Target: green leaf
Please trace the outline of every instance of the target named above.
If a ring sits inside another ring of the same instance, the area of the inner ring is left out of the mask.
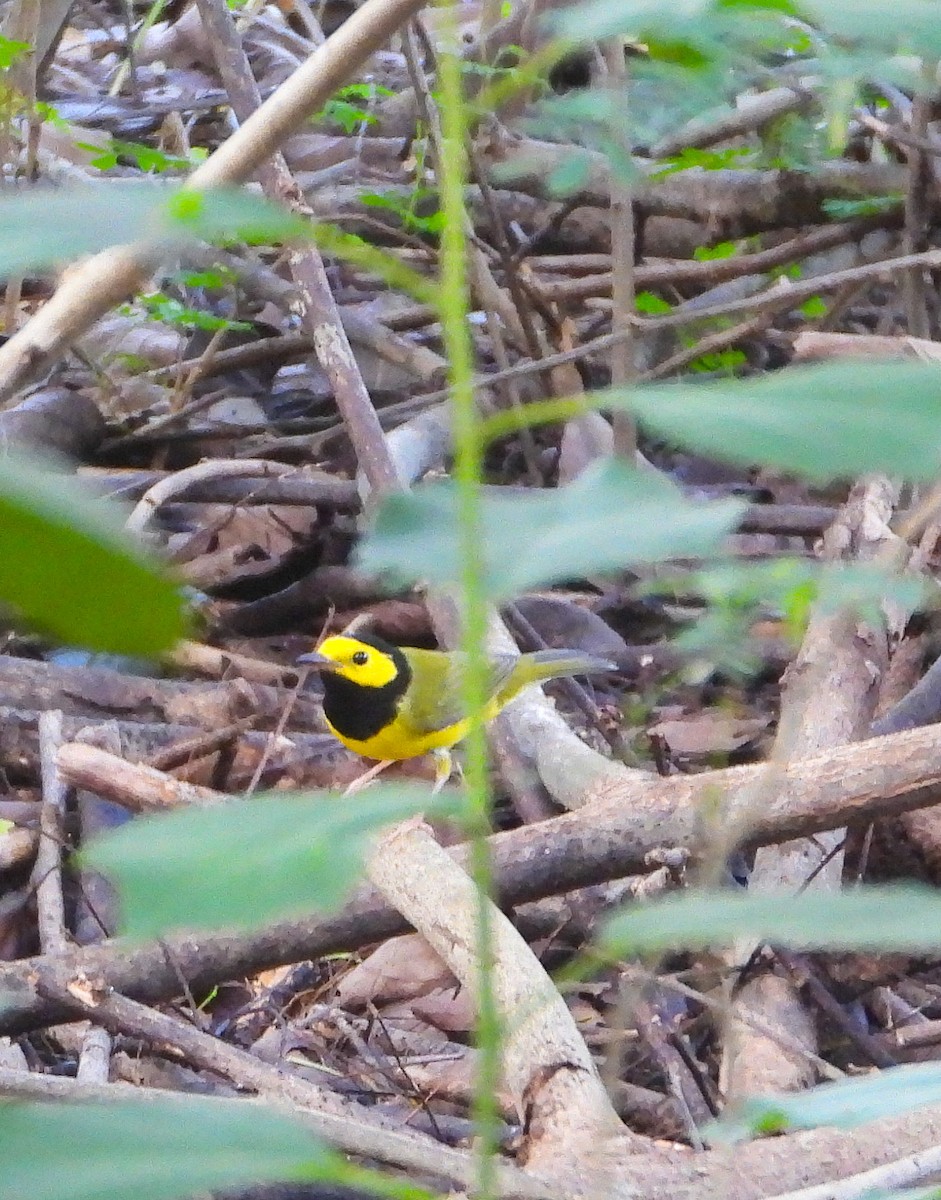
[[[694,251],[693,256],[696,261],[712,261],[734,257],[739,251],[739,243],[731,241],[722,241],[709,246],[699,246]]]
[[[801,1093],[749,1098],[707,1128],[707,1136],[714,1141],[736,1141],[762,1133],[812,1128],[823,1125],[841,1128],[849,1128],[906,1112],[912,1109],[941,1102],[941,1066],[934,1063],[918,1063],[877,1071],[863,1077],[827,1083]]]
[[[635,34],[642,31],[645,36],[654,36],[659,40],[680,40],[680,32],[685,26],[700,23],[705,27],[707,19],[714,9],[713,0],[676,0],[667,7],[659,0],[589,0],[553,16],[552,30],[559,35],[583,42],[624,33]]]
[[[219,330],[240,331],[250,331],[252,327],[251,323],[231,319],[185,305],[180,300],[166,296],[163,292],[139,296],[139,303],[151,316],[169,325],[188,330],[197,329],[212,332]]]
[[[744,615],[757,606],[776,609],[787,617],[796,634],[801,634],[811,604],[828,613],[847,608],[874,624],[882,624],[882,603],[891,602],[910,612],[928,607],[936,601],[936,590],[926,580],[912,574],[900,574],[872,563],[828,563],[786,557],[764,562],[719,562],[683,576],[660,576],[635,590],[643,594],[697,594],[713,607],[738,611]]]
[[[748,164],[742,160],[754,157],[754,152],[746,147],[729,147],[718,151],[688,147],[674,155],[664,157],[654,172],[648,177],[652,180],[661,180],[672,174],[695,168],[712,171],[733,168],[740,168]],[[699,248],[694,255],[697,259],[721,257],[727,256],[710,253],[707,248]],[[730,254],[735,254],[735,243],[720,243],[720,246],[731,246]]]
[[[649,291],[640,291],[635,298],[635,308],[637,312],[649,315],[662,315],[672,312],[672,306],[663,298]]]
[[[890,50],[901,47],[923,54],[941,54],[941,25],[935,0],[900,0],[892,6],[892,20],[886,20],[886,7],[877,0],[802,0],[801,7],[806,17],[824,31],[878,48]]]
[[[141,817],[91,843],[81,854],[82,861],[116,883],[122,902],[123,929],[133,937],[156,937],[174,928],[254,928],[276,919],[337,907],[356,883],[370,837],[381,828],[419,811],[453,811],[457,801],[450,797],[431,798],[429,788],[386,785],[373,788],[352,800],[323,793],[275,794],[228,802],[215,808],[182,810],[163,815]]]
[[[821,208],[833,221],[845,221],[872,216],[880,216],[900,207],[904,199],[900,193],[895,195],[875,196],[858,199],[827,198],[822,201]]]
[[[697,890],[633,908],[609,920],[599,941],[602,954],[613,957],[670,949],[688,949],[727,944],[741,937],[802,949],[840,950],[849,949],[935,951],[941,948],[941,893],[915,884],[857,888],[835,894],[786,894],[754,895],[728,890]]]
[[[933,480],[941,464],[941,371],[929,364],[896,361],[843,363],[791,368],[743,380],[689,385],[657,385],[601,393],[592,399],[600,408],[631,410],[643,426],[668,440],[741,464],[763,463],[823,481],[880,471],[909,480]]]
[[[660,477],[636,471],[621,460],[609,459],[585,471],[571,486],[509,497],[485,495],[483,502],[481,548],[485,586],[491,599],[506,599],[537,585],[584,577],[588,573],[614,571],[630,565],[709,553],[734,526],[743,508],[736,500],[707,504],[686,502],[679,490]],[[361,545],[358,562],[367,572],[384,572],[398,583],[421,579],[438,585],[459,581],[461,572],[455,490],[451,482],[426,485],[406,494],[390,496],[382,503],[373,526]]]
[[[159,573],[159,569],[123,531],[116,509],[105,508],[69,477],[30,458],[7,456],[0,459],[0,601],[41,631],[64,642],[106,652],[153,657],[170,648],[186,632],[184,601],[173,582]]]
[[[803,316],[811,320],[825,316],[828,311],[828,305],[821,296],[814,296],[809,298],[799,306],[799,310]]]
[[[170,1200],[237,1185],[324,1177],[334,1156],[299,1125],[254,1103],[178,1095],[103,1104],[4,1104],[0,1112],[0,1157],[3,1163],[2,1195],[40,1200],[104,1200],[133,1196],[135,1200]]]
[[[560,164],[551,172],[548,181],[548,189],[553,196],[563,197],[575,192],[584,185],[590,175],[590,160],[586,154],[575,152]]]
[[[240,189],[222,188],[203,193],[145,182],[115,185],[26,191],[0,198],[0,279],[22,272],[35,271],[114,245],[138,241],[214,241],[230,239],[278,241],[311,236],[305,223],[280,207]]]
[[[30,42],[14,40],[0,34],[0,69],[7,70],[32,49]]]

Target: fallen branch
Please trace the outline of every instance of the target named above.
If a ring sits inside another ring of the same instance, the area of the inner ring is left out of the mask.
[[[635,1140],[617,1119],[590,1054],[563,999],[521,935],[500,912],[491,913],[491,988],[506,1031],[502,1045],[503,1078],[528,1129],[525,1162],[554,1175],[561,1160],[582,1162],[600,1137],[616,1135]],[[422,935],[465,987],[476,994],[480,971],[477,924],[479,903],[476,886],[425,828],[408,821],[388,833],[366,867],[369,878]],[[644,1144],[637,1138],[635,1148],[641,1150]]]
[[[763,765],[730,768],[693,777],[657,778],[615,767],[603,778],[596,774],[585,796],[592,801],[586,809],[488,838],[501,904],[514,905],[648,870],[646,855],[663,847],[700,847],[707,836],[708,813],[723,812],[723,819],[736,820],[762,772],[775,771],[778,788],[763,811],[754,815],[746,841],[752,845],[764,845],[934,804],[941,775],[941,748],[936,728],[916,730],[857,743],[779,768]],[[80,970],[139,1000],[154,1003],[177,996],[184,978],[197,994],[224,980],[330,953],[347,951],[409,931],[409,924],[370,887],[364,885],[338,913],[312,920],[281,922],[249,935],[179,933],[155,945],[129,944],[122,939],[60,955],[0,964],[0,1035],[14,1034],[66,1019],[64,1009],[39,997],[34,986],[38,966],[64,982]],[[462,865],[467,861],[466,846],[448,850]]]

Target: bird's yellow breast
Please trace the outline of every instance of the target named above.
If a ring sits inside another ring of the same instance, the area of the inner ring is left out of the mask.
[[[328,727],[335,737],[349,749],[364,757],[380,760],[400,761],[420,756],[442,748],[449,749],[461,741],[468,733],[469,721],[464,719],[433,731],[421,731],[416,729],[410,719],[407,711],[400,710],[393,719],[375,734],[367,739],[351,738],[340,731],[325,718]],[[485,708],[483,719],[485,723],[493,719],[503,706],[492,700]]]
[[[326,724],[335,737],[348,748],[361,756],[381,760],[399,761],[421,756],[438,748],[449,748],[455,745],[466,735],[468,722],[464,720],[432,732],[420,733],[411,728],[407,720],[398,714],[393,720],[368,739],[362,740],[351,738],[337,729],[327,719]]]

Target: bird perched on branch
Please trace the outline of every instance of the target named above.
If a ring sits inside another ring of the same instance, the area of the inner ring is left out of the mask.
[[[328,637],[314,653],[303,655],[297,660],[322,672],[324,692],[323,710],[329,730],[348,748],[365,757],[380,761],[348,789],[357,790],[391,763],[432,754],[436,765],[434,792],[439,792],[454,770],[450,750],[466,736],[470,724],[464,714],[462,682],[465,660],[464,654],[394,646],[370,634],[359,632],[354,636],[340,635]],[[500,656],[489,659],[484,722],[489,722],[527,686],[560,677],[616,670],[611,662],[573,650],[545,650],[516,656]]]

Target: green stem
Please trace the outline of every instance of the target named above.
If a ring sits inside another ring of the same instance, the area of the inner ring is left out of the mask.
[[[473,390],[473,354],[469,323],[469,294],[467,274],[467,216],[464,202],[467,124],[460,59],[452,52],[439,54],[438,82],[443,141],[439,177],[444,225],[441,240],[441,294],[439,303],[452,390],[451,410],[460,540],[463,617],[463,645],[468,657],[464,700],[473,723],[466,741],[466,781],[472,849],[469,868],[478,890],[477,933],[478,984],[477,993],[478,1015],[477,1038],[479,1062],[474,1107],[478,1153],[476,1197],[485,1200],[495,1194],[495,1160],[498,1114],[496,1098],[500,1071],[501,1026],[492,982],[493,940],[491,913],[492,871],[485,839],[491,828],[485,733],[480,719],[485,701],[487,608],[482,559],[481,487],[483,448]]]

